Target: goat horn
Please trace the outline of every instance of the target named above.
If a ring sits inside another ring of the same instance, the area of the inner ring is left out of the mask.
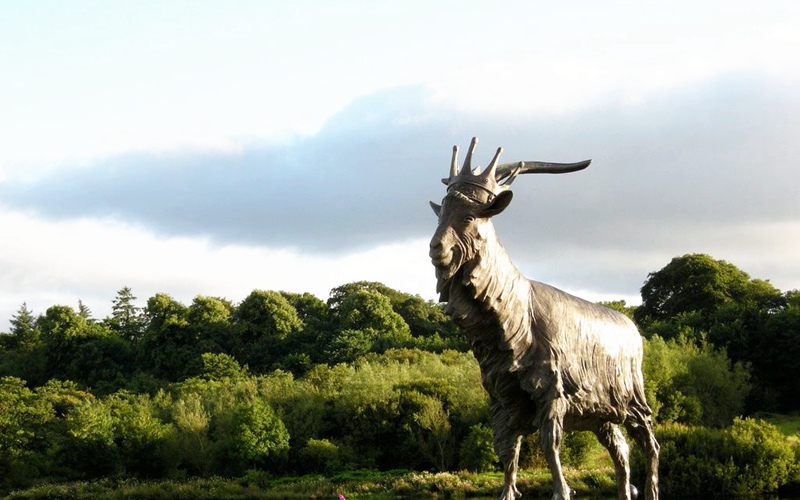
[[[496,169],[496,179],[499,181],[508,178],[504,185],[510,185],[518,174],[535,173],[549,173],[556,174],[574,172],[584,169],[590,165],[591,159],[579,162],[571,163],[558,163],[531,161],[529,162],[523,161],[512,163],[507,163],[499,165]]]

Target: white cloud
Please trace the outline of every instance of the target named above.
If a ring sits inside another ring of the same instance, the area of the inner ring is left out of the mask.
[[[433,299],[435,286],[432,269],[427,256],[427,241],[416,240],[396,243],[336,257],[317,256],[285,249],[274,249],[235,245],[216,246],[201,238],[159,238],[147,230],[110,219],[102,220],[80,219],[55,222],[43,220],[29,214],[0,210],[0,231],[7,236],[0,254],[0,331],[5,331],[7,323],[23,302],[38,315],[51,306],[61,304],[76,307],[79,299],[89,307],[98,319],[110,314],[111,302],[123,286],[130,286],[141,304],[156,293],[164,292],[187,304],[197,295],[222,296],[234,302],[242,301],[253,289],[262,289],[312,293],[325,300],[332,288],[357,280],[380,281],[396,289]]]
[[[39,313],[52,304],[84,301],[102,317],[119,287],[130,285],[141,300],[163,291],[186,303],[196,294],[221,295],[237,302],[255,288],[309,291],[325,298],[330,288],[354,280],[376,280],[406,292],[434,296],[427,253],[426,198],[439,196],[451,145],[478,134],[489,151],[502,144],[511,156],[529,154],[556,161],[595,157],[595,165],[582,182],[518,182],[514,221],[550,209],[566,215],[557,222],[536,219],[536,235],[508,234],[512,257],[532,276],[596,300],[633,297],[646,276],[679,254],[703,251],[785,289],[798,287],[796,181],[792,168],[797,136],[796,89],[800,76],[800,3],[785,0],[758,7],[751,2],[506,2],[491,5],[469,1],[446,7],[433,3],[269,2],[200,8],[178,1],[160,5],[158,15],[136,5],[105,4],[82,10],[74,3],[36,8],[8,6],[0,23],[0,44],[15,48],[0,54],[0,181],[9,205],[20,178],[43,180],[16,209],[33,206],[51,220],[11,209],[0,212],[4,242],[0,251],[0,328],[24,300]],[[268,177],[288,162],[308,176]],[[434,102],[423,96],[403,89],[432,89]],[[274,249],[285,241],[304,250]],[[403,172],[403,183],[385,172]],[[128,170],[131,158],[145,166]],[[293,188],[316,186],[294,196]]]

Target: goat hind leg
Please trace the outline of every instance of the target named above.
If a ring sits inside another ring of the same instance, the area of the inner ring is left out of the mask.
[[[618,426],[609,422],[601,423],[594,431],[602,445],[608,450],[614,464],[617,485],[618,497],[621,500],[631,500],[630,470],[629,465],[629,448],[624,436]]]
[[[658,500],[659,496],[658,479],[659,453],[660,447],[656,439],[653,427],[652,421],[649,415],[642,415],[641,417],[632,419],[633,421],[626,422],[626,427],[644,453],[646,469],[645,500]]]

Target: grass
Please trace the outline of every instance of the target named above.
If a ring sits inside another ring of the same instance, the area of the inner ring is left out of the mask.
[[[774,413],[761,413],[755,416],[769,422],[778,427],[783,434],[787,436],[794,436],[800,433],[800,415],[772,414]]]
[[[142,481],[130,479],[103,479],[91,482],[77,482],[43,485],[9,494],[5,499],[77,499],[108,500],[121,498],[138,499],[215,499],[316,500],[336,499],[340,492],[349,500],[459,499],[480,498],[493,498],[502,488],[502,473],[444,472],[440,473],[401,471],[351,471],[330,477],[312,476],[273,478],[262,472],[254,471],[240,479],[200,478],[181,480]],[[568,468],[565,473],[572,488],[584,497],[614,494],[613,470],[574,470]],[[553,492],[549,473],[539,470],[521,471],[518,478],[518,487],[527,498],[548,497]]]

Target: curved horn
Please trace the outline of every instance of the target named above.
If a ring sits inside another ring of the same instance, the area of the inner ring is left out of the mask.
[[[532,161],[529,162],[523,161],[512,163],[507,163],[497,166],[496,171],[496,178],[498,182],[506,178],[505,186],[511,184],[517,175],[529,173],[546,173],[557,174],[574,172],[584,169],[589,166],[592,160],[584,160],[584,161],[572,163],[559,163]]]

